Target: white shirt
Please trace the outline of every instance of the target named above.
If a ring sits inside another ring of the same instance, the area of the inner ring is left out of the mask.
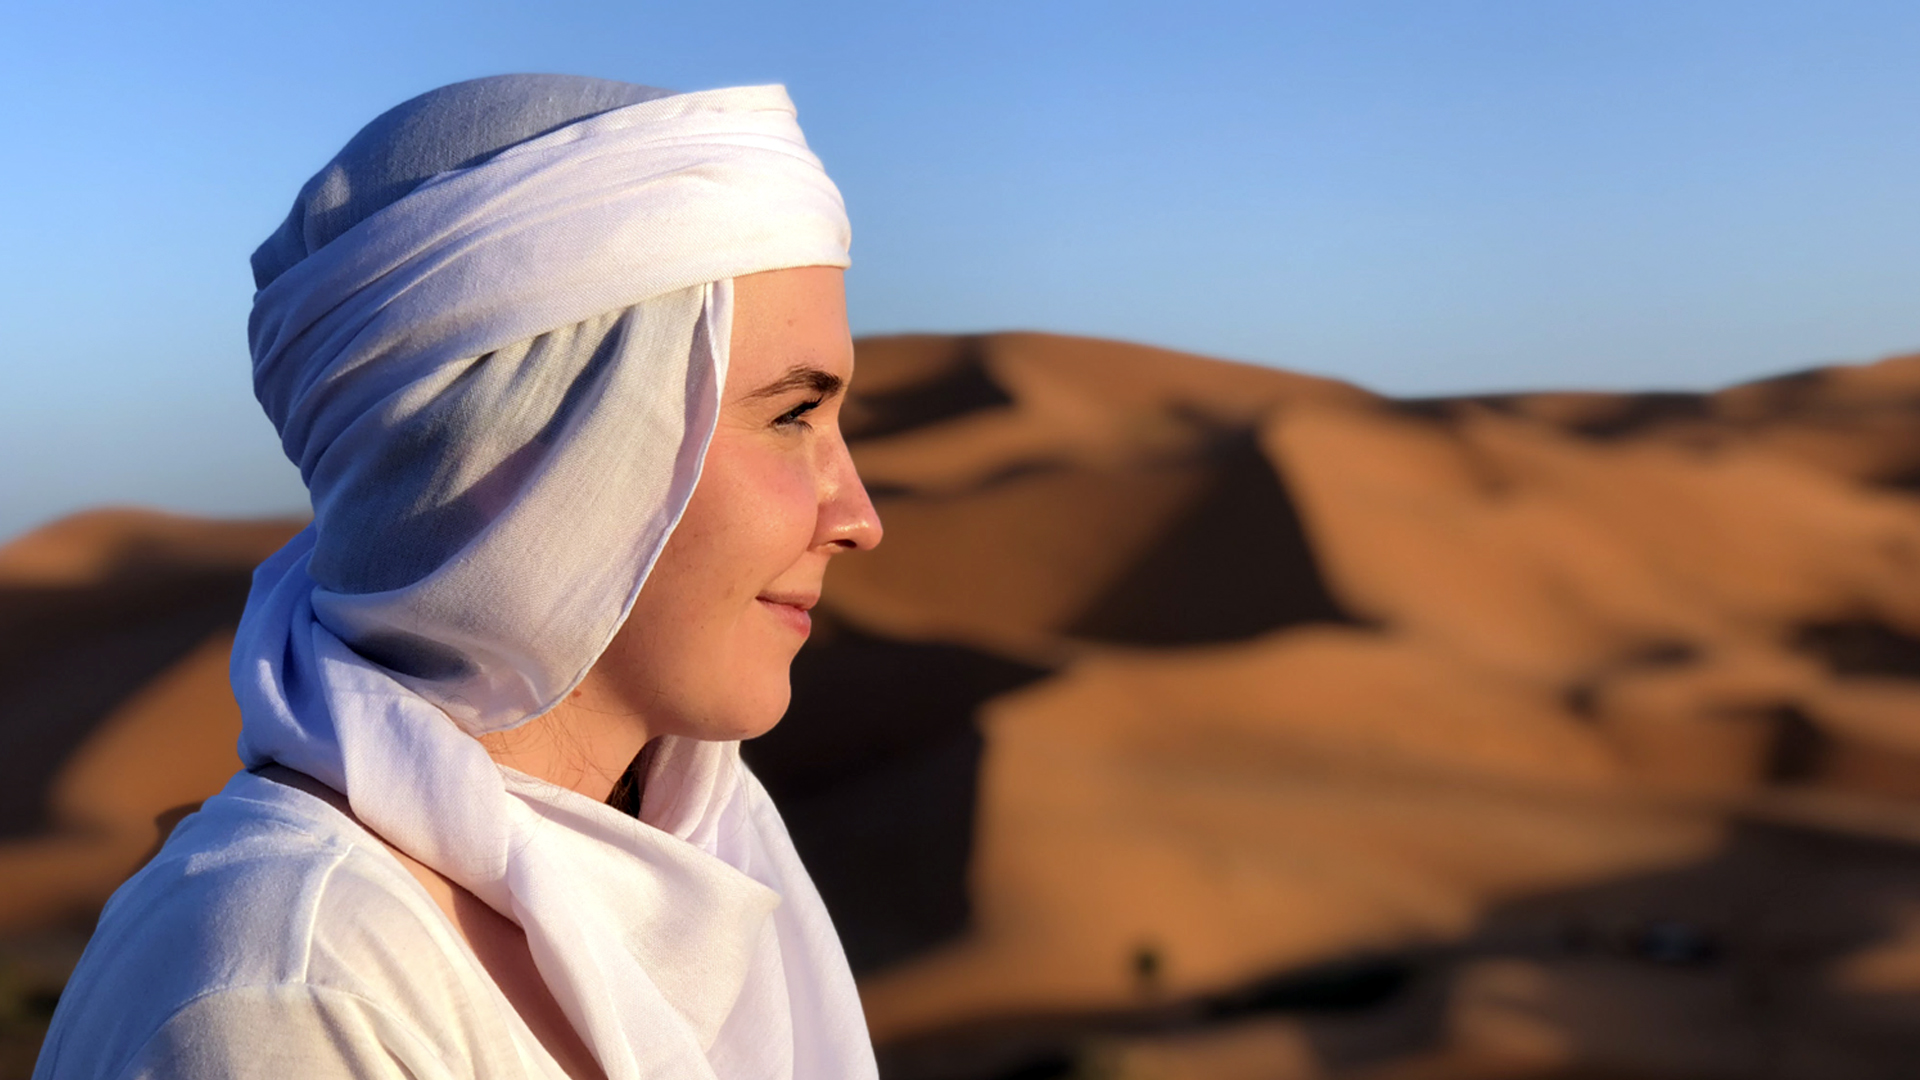
[[[423,887],[378,838],[321,799],[244,771],[176,829],[158,855],[114,895],[62,999],[34,1075],[36,1080],[182,1077],[289,1080],[311,1077],[474,1078],[566,1078]]]

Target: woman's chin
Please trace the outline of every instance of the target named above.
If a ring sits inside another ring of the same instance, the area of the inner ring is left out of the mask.
[[[753,739],[768,732],[777,725],[786,712],[790,699],[790,687],[783,676],[777,687],[767,687],[764,692],[750,695],[736,695],[724,709],[711,710],[698,722],[686,725],[678,734],[706,741],[736,741]]]

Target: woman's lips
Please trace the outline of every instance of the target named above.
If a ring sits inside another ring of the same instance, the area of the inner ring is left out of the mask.
[[[804,637],[810,635],[811,621],[809,610],[817,601],[817,596],[792,596],[763,594],[756,598],[777,619]]]

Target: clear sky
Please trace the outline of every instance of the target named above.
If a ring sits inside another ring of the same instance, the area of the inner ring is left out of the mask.
[[[1648,0],[1058,3],[1049,0],[861,3],[328,0],[327,4],[9,0],[1,16],[0,323],[7,335],[0,407],[0,539],[74,508],[123,501],[221,515],[299,509],[303,494],[251,398],[244,341],[250,249],[283,217],[298,186],[367,119],[410,95],[461,78],[510,71],[563,71],[686,89],[775,81],[788,84],[813,144],[847,195],[856,236],[849,299],[856,333],[1030,328],[1122,338],[1335,375],[1387,392],[1417,394],[1534,387],[1705,387],[1802,366],[1920,349],[1920,3]]]

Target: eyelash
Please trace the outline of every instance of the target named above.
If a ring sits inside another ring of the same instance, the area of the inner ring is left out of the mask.
[[[812,426],[802,419],[804,415],[824,403],[824,398],[817,398],[802,403],[774,419],[773,426],[782,427],[797,425],[801,427]]]

